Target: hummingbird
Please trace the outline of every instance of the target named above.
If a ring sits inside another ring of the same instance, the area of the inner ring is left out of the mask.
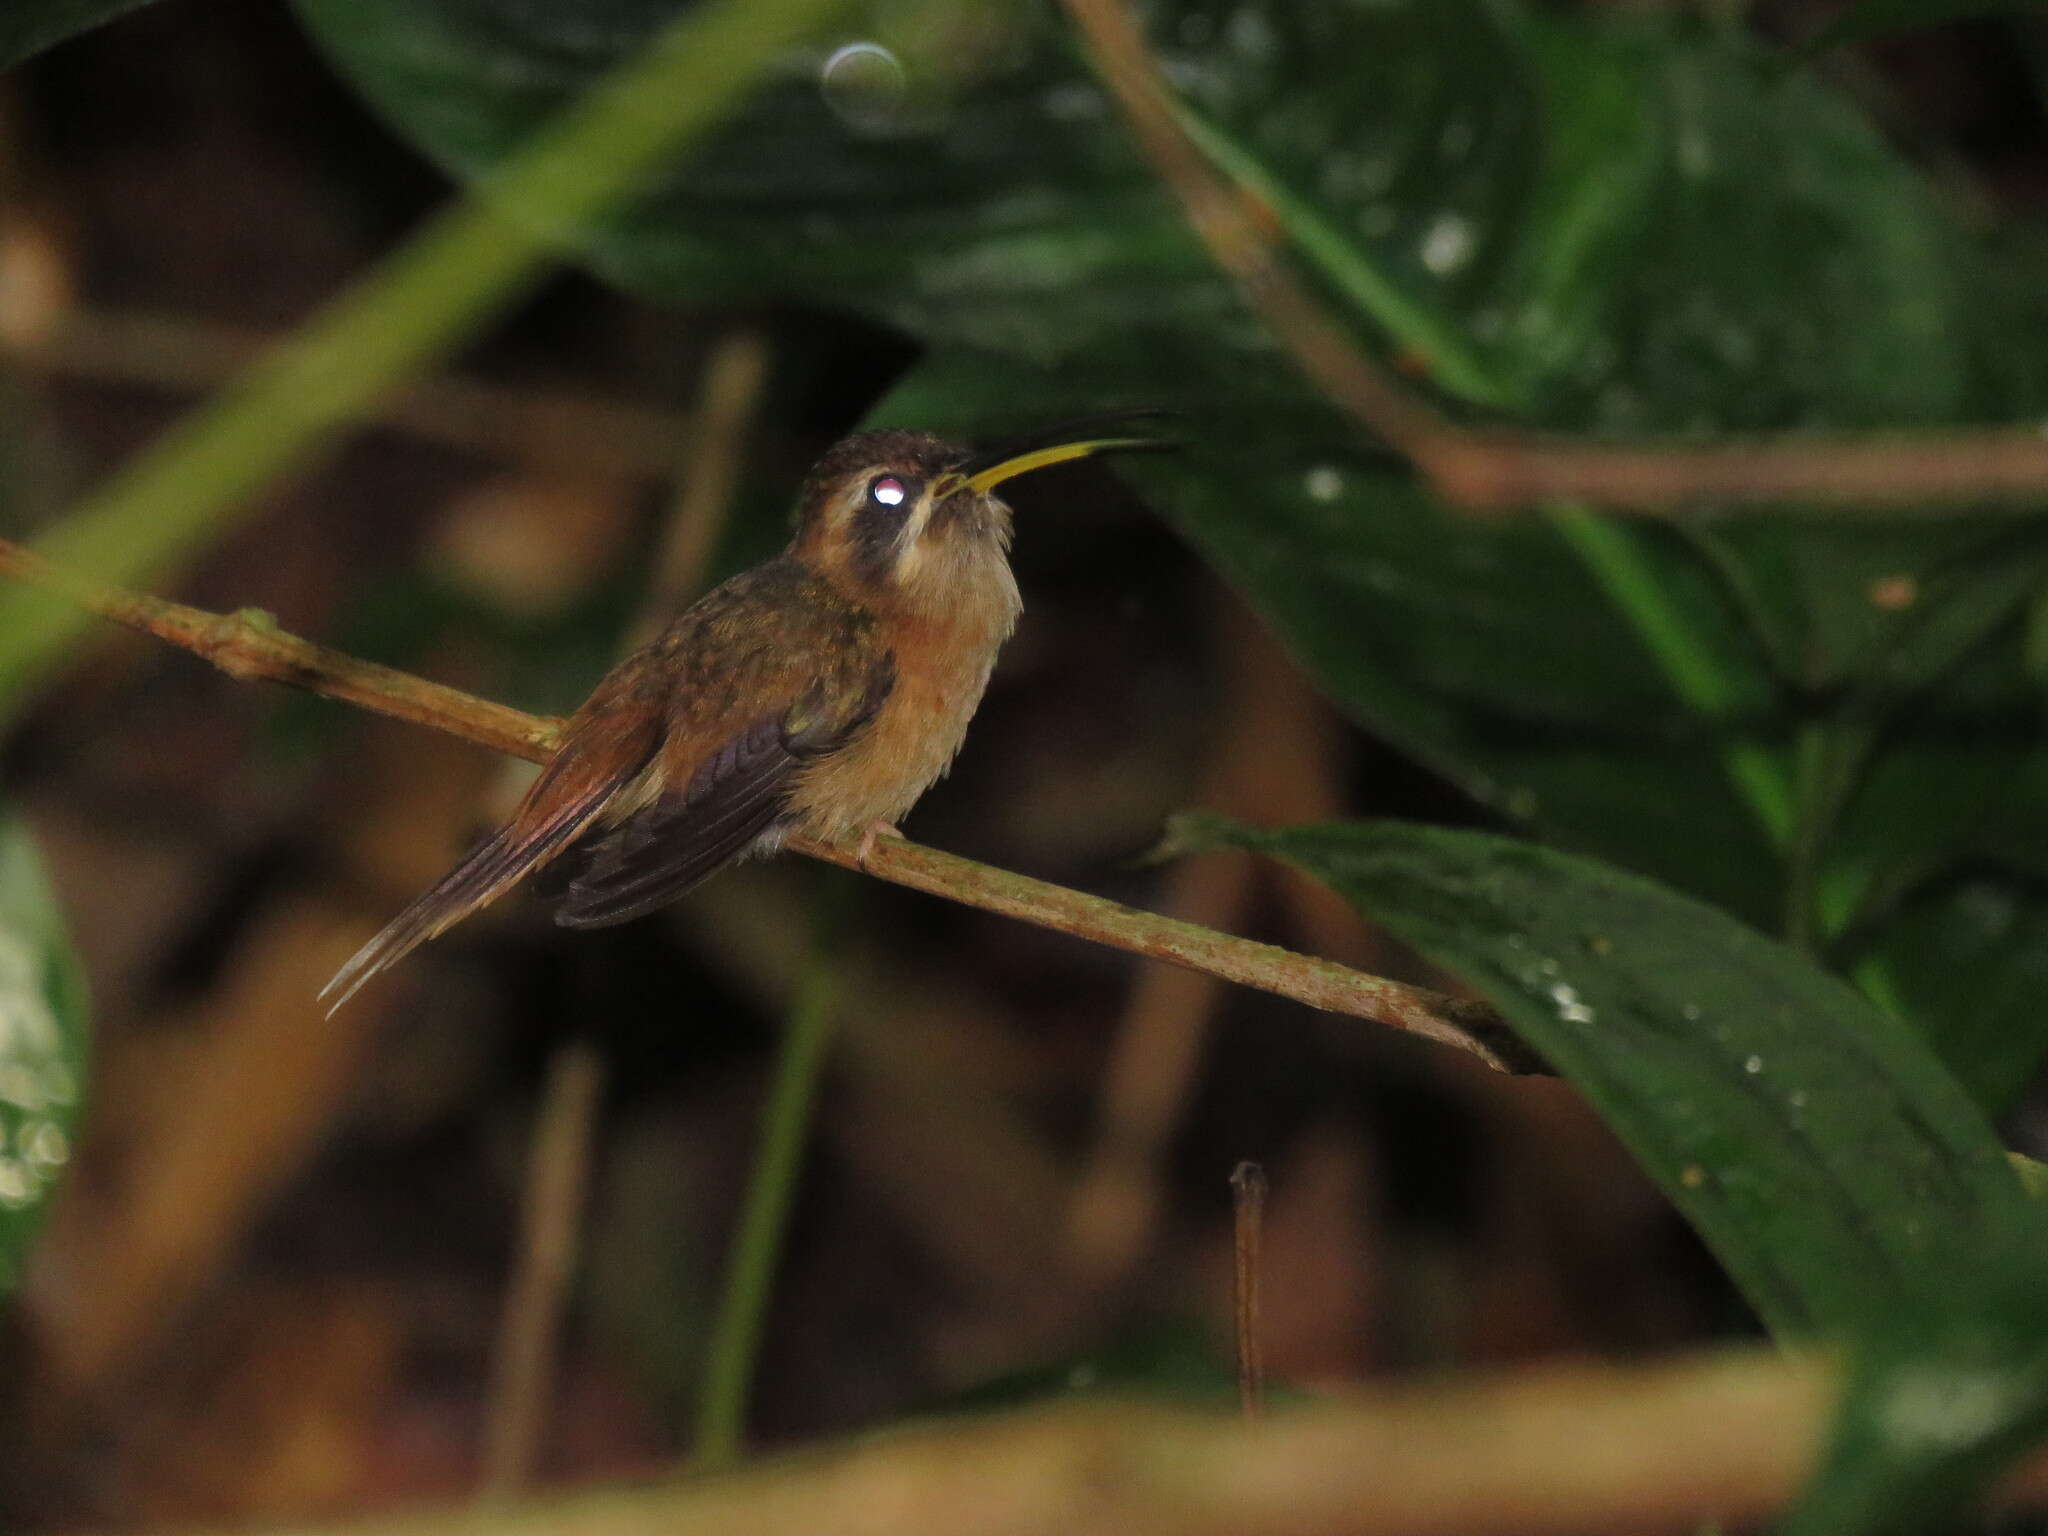
[[[559,746],[512,816],[348,959],[320,994],[336,1010],[379,972],[537,873],[560,925],[579,930],[624,923],[673,901],[733,861],[775,852],[792,833],[832,843],[858,842],[861,858],[950,766],[1023,604],[1008,560],[1013,512],[994,490],[1017,475],[1107,450],[1165,447],[1160,439],[1103,431],[1129,415],[1068,427],[977,454],[926,433],[897,430],[859,432],[830,447],[805,479],[788,548],[708,592],[607,673],[562,728]]]

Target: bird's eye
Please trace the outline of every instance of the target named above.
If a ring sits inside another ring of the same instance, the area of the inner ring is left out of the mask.
[[[869,500],[876,505],[889,508],[896,508],[904,505],[910,497],[909,488],[903,480],[895,476],[886,474],[877,477],[871,481],[868,490]]]

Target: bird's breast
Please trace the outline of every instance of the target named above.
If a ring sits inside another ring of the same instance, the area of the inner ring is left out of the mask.
[[[895,671],[895,683],[869,723],[847,745],[804,769],[791,794],[790,805],[799,832],[831,841],[849,841],[877,821],[895,822],[950,767],[984,692],[999,649],[1014,628],[1020,605],[1007,565],[1000,566],[985,592],[967,593],[952,610],[893,615],[885,622]]]

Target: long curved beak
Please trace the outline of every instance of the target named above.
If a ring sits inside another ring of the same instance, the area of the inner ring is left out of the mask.
[[[1175,445],[1168,440],[1113,430],[1138,420],[1160,420],[1166,413],[1156,411],[1134,411],[1070,422],[1018,439],[1013,439],[976,455],[940,477],[933,487],[936,500],[967,490],[985,494],[1005,480],[1039,469],[1104,452],[1167,449]]]

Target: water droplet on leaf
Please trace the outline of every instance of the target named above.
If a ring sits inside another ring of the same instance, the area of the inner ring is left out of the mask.
[[[1473,229],[1469,221],[1459,215],[1447,212],[1439,215],[1430,225],[1423,238],[1419,253],[1423,265],[1436,276],[1447,276],[1461,268],[1471,259],[1476,241]]]
[[[908,75],[898,55],[878,43],[863,41],[843,45],[830,55],[820,70],[820,91],[829,109],[847,126],[861,132],[884,132],[898,124],[907,93]]]

